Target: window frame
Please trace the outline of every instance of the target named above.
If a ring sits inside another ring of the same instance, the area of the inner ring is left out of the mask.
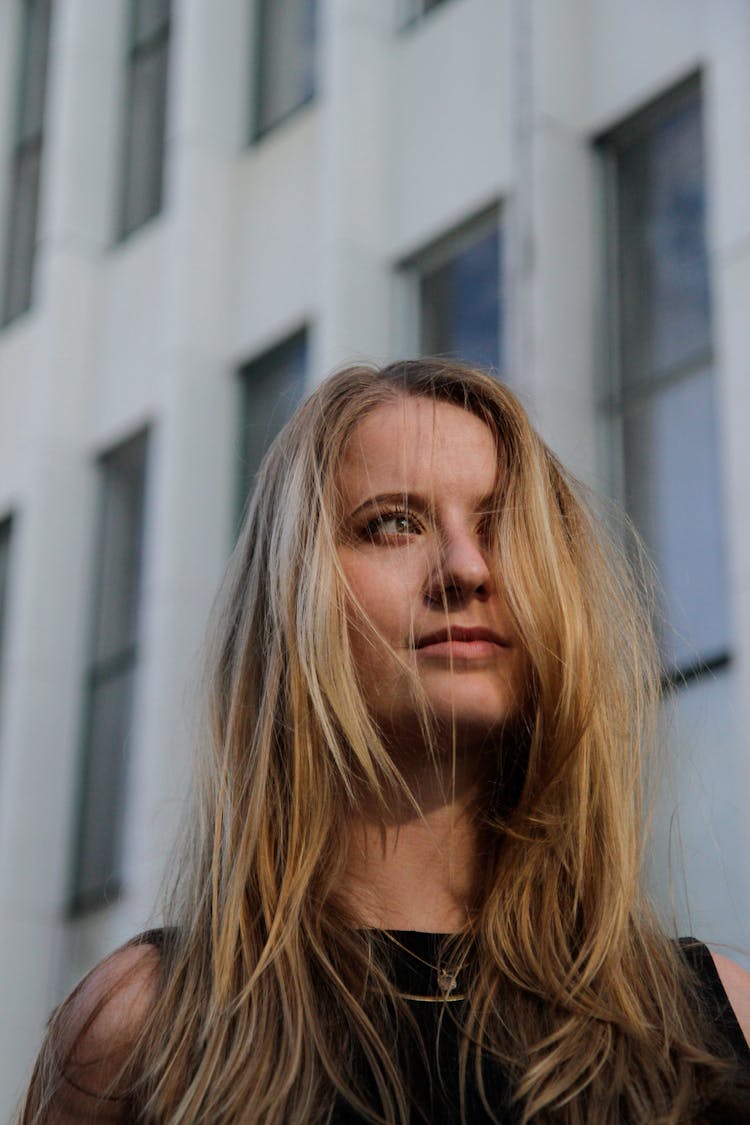
[[[251,423],[250,419],[251,393],[250,386],[254,370],[269,369],[278,358],[298,347],[303,349],[304,371],[299,395],[292,405],[292,410],[283,411],[281,426],[273,426],[273,415],[267,419],[270,441],[265,442],[266,450],[270,443],[303,399],[309,382],[310,368],[311,334],[309,325],[305,323],[285,334],[244,362],[236,371],[239,399],[237,438],[237,464],[235,509],[236,517],[235,539],[242,525],[248,502],[253,490],[253,480],[257,469],[253,471],[247,459],[248,433]]]
[[[118,749],[122,804],[117,817],[113,818],[111,846],[115,868],[97,888],[82,887],[87,843],[89,784],[95,751],[93,723],[98,690],[127,676],[132,676],[131,722],[136,709],[133,703],[138,691],[138,672],[141,643],[141,624],[150,484],[150,472],[153,437],[151,428],[147,426],[133,433],[97,457],[98,490],[93,551],[94,564],[89,629],[89,653],[84,674],[78,779],[75,807],[68,901],[68,917],[75,918],[108,907],[122,896],[125,884],[122,862],[122,847],[128,819],[127,799],[130,733]],[[139,501],[138,560],[134,589],[134,610],[133,637],[121,644],[116,652],[100,656],[97,651],[103,604],[105,558],[108,548],[106,541],[106,511],[108,499],[107,463],[141,443],[141,489]]]
[[[502,202],[497,200],[443,233],[403,260],[398,267],[399,288],[404,299],[397,301],[397,316],[401,318],[397,331],[407,352],[422,356],[440,354],[424,348],[424,323],[421,287],[425,276],[438,270],[491,232],[497,231],[500,256],[498,263],[498,361],[495,374],[502,379],[506,365],[503,345],[505,341],[504,325],[506,321],[504,306],[505,287],[503,253],[504,227]]]
[[[118,198],[116,224],[116,243],[124,242],[163,213],[166,166],[166,152],[172,31],[173,19],[173,0],[169,0],[167,18],[157,27],[139,41],[137,28],[139,0],[128,0],[127,49],[125,55],[125,101],[121,127]],[[149,165],[149,173],[155,173],[158,185],[156,207],[132,224],[130,213],[133,209],[133,202],[129,195],[130,185],[128,173],[134,110],[134,92],[136,81],[136,72],[140,64],[160,54],[164,54],[164,100],[161,109],[163,129],[161,140],[159,165],[158,170]]]
[[[253,79],[251,83],[250,128],[250,144],[254,145],[262,141],[265,137],[284,125],[306,107],[313,105],[319,97],[320,77],[320,0],[315,0],[315,34],[313,46],[313,80],[311,92],[293,106],[274,117],[264,121],[263,111],[265,76],[263,57],[264,25],[266,14],[266,6],[274,0],[254,0],[253,5],[252,31],[253,57]]]
[[[605,302],[604,307],[606,327],[602,349],[602,369],[599,380],[598,411],[601,422],[601,449],[607,449],[607,469],[613,494],[626,510],[627,472],[625,445],[625,416],[633,406],[653,404],[660,395],[705,372],[715,381],[716,352],[714,316],[709,308],[710,345],[674,363],[665,372],[651,374],[631,382],[626,379],[621,308],[622,253],[619,226],[620,222],[621,190],[618,174],[618,154],[645,138],[670,115],[698,101],[701,113],[705,113],[705,89],[702,73],[698,69],[633,112],[623,121],[593,139],[602,170]],[[665,688],[678,688],[730,665],[732,661],[732,644],[729,636],[726,645],[719,650],[682,663],[663,665],[662,678]],[[706,264],[709,293],[713,290],[709,255],[707,247]],[[720,464],[716,471],[721,485]]]
[[[2,306],[0,313],[0,327],[4,327],[29,311],[34,305],[34,287],[44,149],[47,101],[49,94],[49,79],[53,26],[53,0],[22,0],[20,33],[18,39],[20,46],[20,60],[15,101],[13,137],[8,165],[9,192],[5,213],[5,237],[3,269]],[[41,110],[37,127],[27,134],[24,125],[30,83],[31,65],[32,6],[35,2],[43,6],[46,12],[46,22],[40,98]],[[22,186],[24,174],[30,166],[33,170],[33,198],[30,205],[33,214],[31,244],[19,248],[15,235],[18,217],[23,210],[23,198],[27,191]],[[22,258],[22,267],[16,260],[17,255]],[[24,271],[20,281],[18,276],[20,269]]]

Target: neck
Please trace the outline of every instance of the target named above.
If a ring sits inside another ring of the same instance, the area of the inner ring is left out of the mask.
[[[475,900],[481,861],[479,833],[472,810],[476,789],[468,789],[445,800],[419,801],[421,816],[413,808],[405,809],[389,823],[365,816],[352,824],[348,859],[343,882],[344,899],[349,910],[363,926],[380,929],[411,930],[446,933],[459,931],[469,918]]]

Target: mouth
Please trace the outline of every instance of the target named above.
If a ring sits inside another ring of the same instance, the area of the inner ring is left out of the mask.
[[[424,655],[438,657],[450,657],[454,659],[480,659],[497,656],[499,652],[511,648],[508,640],[492,630],[482,627],[472,627],[452,626],[421,636],[416,643],[415,648]]]

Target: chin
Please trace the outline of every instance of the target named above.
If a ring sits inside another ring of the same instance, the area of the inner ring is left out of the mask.
[[[484,742],[504,729],[508,720],[504,717],[491,716],[483,714],[455,712],[448,711],[443,713],[438,713],[436,717],[441,728],[448,732],[454,726],[459,743],[471,743]]]
[[[516,699],[509,699],[509,693],[498,689],[497,684],[487,685],[459,685],[455,690],[434,692],[428,692],[428,698],[436,716],[442,720],[449,720],[453,715],[457,723],[466,724],[470,726],[482,726],[488,729],[501,725],[516,715],[519,710]]]

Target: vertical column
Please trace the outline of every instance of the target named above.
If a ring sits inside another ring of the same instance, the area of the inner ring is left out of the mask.
[[[512,376],[521,389],[531,392],[535,417],[546,439],[575,471],[589,480],[595,477],[595,320],[597,309],[595,280],[597,223],[594,162],[585,121],[588,5],[582,0],[563,5],[512,0],[512,36],[514,159],[515,198],[510,212],[515,229],[512,251],[516,275],[512,277],[511,316],[516,320]]]
[[[153,450],[151,506],[146,536],[149,552],[144,565],[142,666],[140,673],[138,732],[131,768],[131,806],[126,839],[126,879],[131,892],[124,908],[131,929],[144,924],[163,873],[164,860],[183,809],[196,726],[197,686],[207,615],[231,545],[233,485],[237,426],[234,373],[225,366],[224,318],[229,280],[227,261],[231,235],[227,223],[233,167],[247,127],[241,112],[248,104],[246,84],[249,5],[245,0],[226,0],[211,6],[200,0],[184,0],[174,8],[167,146],[166,205],[170,212],[163,300],[164,318],[160,367],[163,373],[162,413]]]
[[[323,110],[323,150],[320,163],[322,183],[318,250],[320,303],[312,367],[318,376],[326,375],[334,365],[357,359],[385,360],[388,348],[390,287],[388,264],[384,256],[387,195],[387,147],[389,38],[392,32],[392,6],[379,0],[322,0],[320,7],[321,95]]]
[[[15,594],[16,647],[6,693],[6,752],[0,787],[0,952],[7,986],[0,1018],[10,1020],[0,1061],[0,1117],[16,1097],[52,1002],[56,942],[66,900],[71,814],[78,756],[80,683],[88,616],[86,595],[92,509],[90,469],[82,449],[95,371],[91,343],[97,308],[96,259],[102,248],[105,204],[101,197],[111,106],[101,85],[116,46],[117,24],[113,17],[119,4],[90,5],[87,0],[61,0],[53,6],[35,300],[29,318],[33,339],[30,363],[23,512],[19,521]]]
[[[750,540],[747,487],[750,476],[750,449],[746,431],[750,416],[750,327],[747,313],[750,296],[750,194],[747,189],[750,172],[750,152],[743,141],[750,133],[750,10],[745,4],[711,5],[706,21],[712,61],[704,75],[704,126],[708,174],[709,209],[707,234],[712,286],[716,364],[716,401],[719,433],[724,439],[721,451],[724,482],[732,632],[734,694],[728,720],[733,728],[733,755],[721,762],[712,741],[705,772],[722,783],[730,814],[721,821],[735,824],[734,836],[723,848],[732,914],[729,931],[716,940],[733,941],[746,949],[750,941],[750,828],[746,812],[750,788],[750,761],[746,750],[750,715]]]
[[[533,47],[532,5],[525,0],[508,0],[506,7],[508,52],[506,86],[510,112],[509,116],[512,189],[504,205],[504,238],[506,372],[509,383],[521,392],[531,387],[534,364],[534,325],[533,314],[535,243],[533,197],[534,172],[533,155],[534,94],[533,81],[534,52]]]

